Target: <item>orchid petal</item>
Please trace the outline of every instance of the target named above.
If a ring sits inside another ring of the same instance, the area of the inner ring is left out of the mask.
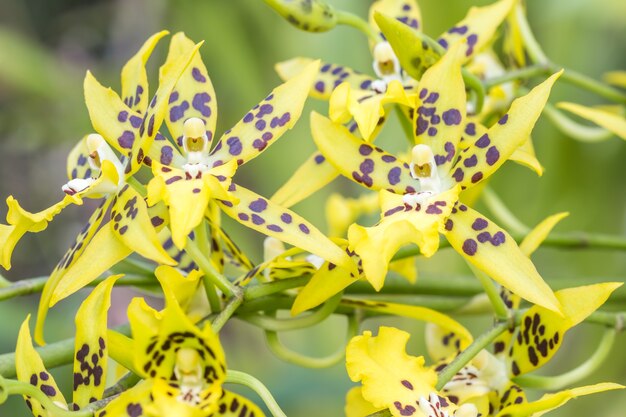
[[[271,202],[251,191],[237,185],[236,187],[232,186],[230,191],[233,196],[238,199],[239,203],[235,205],[223,201],[219,202],[225,213],[246,226],[266,235],[271,236],[321,257],[340,266],[349,268],[353,265],[348,255],[305,219],[293,212]]]
[[[130,109],[139,113],[144,113],[148,105],[148,80],[145,66],[154,49],[159,41],[170,32],[162,31],[153,35],[144,43],[140,49],[124,66],[121,73],[121,83],[122,91],[121,96],[126,104]]]
[[[626,388],[622,385],[611,383],[599,383],[601,384],[590,385],[566,390],[553,394],[546,394],[536,401],[523,404],[514,404],[507,407],[500,411],[496,417],[539,417],[550,411],[560,407],[572,399],[582,396],[610,390],[622,389]]]
[[[190,64],[178,80],[168,99],[168,115],[165,120],[172,137],[182,151],[183,124],[186,120],[192,117],[200,118],[205,124],[206,133],[209,143],[214,137],[217,118],[217,103],[214,89],[200,54],[196,54]],[[171,66],[176,62],[183,59],[187,51],[194,47],[194,43],[180,31],[172,37],[168,54],[164,67]],[[162,70],[161,79],[165,75]]]
[[[85,141],[86,135],[74,146],[68,155],[66,167],[67,169],[67,175],[70,180],[78,178],[84,179],[92,177],[93,171],[88,162],[89,154]]]
[[[608,130],[626,141],[626,118],[622,115],[613,114],[607,111],[592,108],[568,102],[561,102],[556,106],[594,123]]]
[[[311,85],[319,69],[319,60],[310,64],[299,74],[273,90],[266,98],[249,112],[230,130],[224,133],[215,147],[211,152],[211,158],[214,167],[231,160],[237,160],[238,166],[254,158],[273,143],[288,130],[292,128],[300,117],[304,105]]]
[[[329,100],[332,92],[339,85],[344,82],[348,82],[353,88],[368,91],[373,80],[369,75],[359,73],[348,67],[321,62],[319,71],[313,80],[311,88],[309,92],[310,97],[323,100]],[[289,60],[278,63],[275,66],[276,71],[283,81],[289,80],[299,74],[309,65],[315,61],[313,59],[301,57],[297,57]]]
[[[426,345],[429,355],[433,362],[440,362],[455,357],[473,341],[471,334],[463,327],[459,324],[464,332],[460,332],[449,326],[444,327],[437,323],[428,323],[426,327],[425,337]]]
[[[40,390],[53,401],[63,407],[67,408],[67,404],[53,377],[46,369],[40,356],[33,346],[29,328],[30,314],[21,325],[18,336],[15,354],[15,362],[16,374],[19,381],[29,383]],[[35,416],[53,417],[53,413],[46,411],[38,401],[27,396],[24,396],[27,404]]]
[[[439,231],[458,198],[459,188],[455,187],[414,206],[405,203],[402,196],[381,190],[381,206],[383,211],[382,220],[376,225],[372,227],[363,227],[356,224],[352,225],[348,232],[350,247],[358,254],[362,261],[365,277],[377,291],[382,288],[388,269],[389,262],[399,248],[408,243],[413,243],[419,246],[421,253],[428,258],[435,253],[439,245]]]
[[[153,385],[153,381],[148,380],[146,381],[141,381],[133,387],[123,392],[117,397],[110,402],[101,410],[95,413],[96,417],[112,416],[119,417],[148,417],[146,410],[149,406],[151,401],[150,397]]]
[[[346,349],[346,367],[351,380],[355,382],[361,381],[363,398],[375,408],[389,408],[393,416],[399,417],[417,409],[416,401],[423,397],[428,397],[430,393],[436,392],[435,385],[438,379],[435,371],[424,366],[424,358],[409,356],[405,351],[405,347],[410,335],[406,332],[390,327],[380,327],[378,336],[372,336],[371,331],[365,331],[363,335],[354,337],[349,343]]]
[[[363,398],[362,387],[353,387],[347,392],[346,398],[345,413],[346,417],[362,417],[370,415],[375,413],[384,409],[380,407],[375,407],[370,403]]]
[[[421,12],[419,6],[415,0],[378,0],[373,2],[369,10],[369,25],[375,30],[380,32],[377,22],[376,15],[379,14],[387,16],[400,22],[415,30],[421,29]],[[382,39],[386,39],[384,35],[381,33],[379,34]]]
[[[562,70],[552,76],[525,95],[515,100],[506,114],[494,125],[461,153],[460,158],[451,171],[451,177],[464,188],[470,187],[489,177],[494,172],[506,161],[515,150],[527,140],[547,101],[551,88],[562,72]]]
[[[313,112],[311,116],[311,127],[314,140],[322,153],[339,171],[344,176],[371,189],[387,189],[400,194],[417,191],[418,183],[411,176],[408,164],[400,162],[396,157],[355,137],[344,127],[336,124],[320,114]]]
[[[562,343],[564,335],[569,329],[582,321],[601,306],[609,297],[612,292],[623,284],[621,283],[602,283],[598,284],[565,289],[555,292],[556,297],[561,306],[562,316],[540,306],[533,306],[525,313],[521,320],[521,325],[517,330],[517,336],[510,348],[507,358],[507,364],[512,377],[527,373],[544,365],[556,352]]]
[[[116,275],[108,278],[97,286],[83,302],[77,311],[76,318],[75,359],[73,368],[74,374],[73,401],[79,408],[83,408],[95,400],[101,399],[104,393],[108,362],[107,313],[110,306],[110,300],[112,288],[115,283],[122,275]]]
[[[217,416],[232,417],[239,417],[243,416],[252,417],[265,417],[265,415],[259,407],[250,400],[238,394],[225,390],[223,396],[218,403],[218,409],[215,415]]]

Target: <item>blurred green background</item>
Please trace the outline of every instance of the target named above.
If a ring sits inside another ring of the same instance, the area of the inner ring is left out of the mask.
[[[272,64],[296,56],[310,56],[372,72],[366,38],[351,28],[340,27],[323,35],[299,32],[258,0],[135,0],[131,1],[63,0],[0,0],[0,196],[14,195],[26,209],[37,212],[62,198],[60,187],[65,181],[65,156],[76,141],[91,129],[82,97],[82,79],[87,68],[104,84],[119,90],[119,70],[149,35],[162,29],[186,32],[193,40],[206,40],[201,52],[214,84],[219,104],[218,134],[231,126],[280,82]],[[626,143],[616,138],[597,144],[584,144],[565,137],[542,119],[533,134],[538,157],[546,169],[543,179],[514,164],[506,164],[491,184],[520,219],[531,225],[556,212],[569,211],[572,215],[559,226],[557,231],[582,231],[626,235]],[[530,0],[528,5],[530,22],[546,52],[555,62],[599,78],[604,71],[626,68],[626,3],[622,0]],[[234,320],[221,332],[230,367],[251,373],[267,384],[289,416],[343,415],[344,394],[351,386],[342,363],[328,370],[306,370],[280,362],[268,352],[260,330]],[[241,168],[237,181],[269,197],[314,150],[308,127],[308,110],[326,111],[326,103],[310,101],[299,125],[259,158]],[[87,203],[82,207],[69,207],[42,233],[24,237],[14,253],[12,270],[1,273],[10,280],[47,275],[86,220],[95,204]],[[540,249],[533,259],[546,279],[579,278],[581,283],[603,279],[623,280],[626,275],[626,255],[616,252]],[[284,335],[287,344],[303,352],[319,356],[333,352],[344,339],[345,324],[340,318],[313,328]],[[544,373],[564,371],[585,360],[593,351],[602,329],[584,324],[567,335],[565,346]],[[434,37],[462,18],[469,6],[490,3],[485,1],[420,0],[425,31]],[[613,392],[579,400],[550,415],[624,417],[626,407],[626,393]],[[36,311],[37,296],[0,302],[0,353],[13,351],[19,325],[28,313]],[[355,196],[360,190],[341,178],[327,188],[294,208],[324,230],[324,200],[333,190]],[[626,334],[620,334],[607,365],[580,384],[610,381],[626,384]],[[85,293],[63,302],[51,312],[47,333],[51,341],[71,336],[75,329],[69,320]],[[453,252],[446,249],[427,262],[418,262],[423,273],[468,273],[463,261]],[[260,260],[262,236],[228,221],[225,226],[255,261]],[[380,323],[394,324],[412,332],[411,353],[423,353],[423,326],[403,320],[366,321],[365,328],[375,329]],[[586,104],[600,104],[602,100],[561,83],[554,90],[553,101],[565,99]],[[391,119],[380,137],[383,146],[392,150],[406,146],[396,120]],[[121,288],[115,292],[112,323],[123,323],[126,305],[133,293]],[[29,416],[22,399],[13,398],[0,407],[0,416]],[[335,0],[332,5],[365,16],[370,2],[359,0]],[[166,57],[165,41],[156,50],[149,66],[154,87],[158,64]],[[70,398],[70,366],[54,370]],[[488,317],[462,321],[478,333],[490,326]],[[1,205],[0,218],[6,215],[6,206]]]

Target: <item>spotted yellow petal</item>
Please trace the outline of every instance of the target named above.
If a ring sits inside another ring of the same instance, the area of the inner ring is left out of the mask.
[[[89,154],[85,141],[86,135],[74,146],[68,155],[66,166],[68,179],[83,178],[81,179],[91,178],[95,172],[94,171],[88,162]]]
[[[519,164],[527,167],[535,172],[539,176],[543,176],[544,168],[538,160],[537,158],[532,140],[530,136],[510,155],[509,160],[513,161]]]
[[[311,85],[319,70],[319,61],[314,61],[305,67],[301,73],[273,90],[266,98],[249,112],[231,129],[224,133],[212,151],[210,157],[214,167],[222,164],[231,160],[236,160],[239,165],[254,158],[273,143],[288,130],[294,126],[300,116]]]
[[[551,88],[562,72],[562,70],[552,76],[525,95],[515,100],[506,114],[484,134],[461,152],[460,158],[451,170],[451,177],[465,188],[470,187],[487,178],[501,166],[510,156],[518,148],[527,140],[547,101]]]
[[[117,397],[110,402],[102,409],[95,413],[95,417],[113,416],[120,417],[147,417],[146,409],[148,408],[151,401],[150,397],[154,382],[150,380],[140,381],[140,382],[133,387],[123,392]]]
[[[441,175],[445,175],[450,169],[457,154],[457,149],[464,127],[466,100],[465,88],[461,72],[460,52],[461,48],[460,44],[453,47],[434,65],[425,72],[419,84],[419,93],[413,118],[414,139],[417,144],[424,144],[430,147],[434,155],[435,162]]]
[[[608,130],[621,138],[626,140],[626,118],[622,115],[617,115],[604,110],[596,109],[569,102],[560,102],[557,106],[574,114],[580,117],[590,121]]]
[[[75,353],[73,385],[73,402],[81,408],[96,400],[102,399],[106,381],[108,358],[107,321],[107,314],[110,304],[111,291],[114,284],[123,275],[116,275],[108,278],[97,286],[83,302],[77,311],[76,318]]]
[[[67,404],[53,377],[46,369],[40,356],[33,346],[29,328],[30,314],[21,325],[18,335],[15,356],[15,362],[16,374],[19,381],[25,382],[35,386],[53,401],[63,407],[67,408]],[[32,411],[34,416],[51,417],[55,415],[45,410],[39,402],[25,395],[26,403]]]
[[[464,42],[464,55],[466,60],[468,60],[490,43],[497,29],[511,11],[517,0],[500,0],[487,6],[471,8],[465,18],[439,37],[438,42],[446,49],[458,42]]]
[[[522,253],[514,239],[506,232],[477,212],[460,203],[452,212],[445,225],[443,232],[447,239],[457,252],[463,256],[466,260],[514,293],[529,301],[554,311],[559,312],[559,303],[550,288],[540,276],[532,262]]]
[[[354,89],[368,90],[373,80],[369,75],[359,73],[348,67],[322,62],[318,73],[313,80],[309,95],[314,98],[324,100],[328,100],[333,90],[339,85],[344,82],[348,82]],[[275,69],[281,78],[285,81],[290,79],[301,73],[308,65],[315,61],[310,58],[298,57],[286,61],[280,62],[275,65]]]
[[[170,32],[166,31],[161,31],[148,38],[137,53],[126,63],[122,69],[121,76],[121,88],[122,86],[121,96],[125,104],[131,109],[140,113],[144,113],[148,105],[148,80],[145,66],[154,49],[160,40]]]
[[[546,238],[555,226],[563,219],[570,214],[567,212],[562,212],[549,216],[532,229],[525,237],[519,245],[520,249],[525,255],[530,257]]]
[[[329,119],[313,111],[311,115],[311,127],[314,139],[320,151],[339,171],[344,176],[368,188],[377,190],[388,189],[400,194],[417,191],[419,184],[411,176],[408,165],[399,161],[396,157],[355,137],[345,127],[335,124]]]
[[[366,278],[376,290],[381,290],[388,270],[389,262],[398,249],[408,243],[413,243],[419,246],[421,253],[428,257],[435,253],[439,245],[439,230],[442,226],[444,221],[451,211],[458,198],[459,189],[456,187],[426,200],[421,204],[410,205],[406,203],[401,195],[393,194],[386,191],[381,191],[381,206],[383,211],[382,220],[373,227],[363,227],[356,224],[352,225],[348,232],[348,239],[350,243],[350,248],[356,252],[362,260],[364,273]]]
[[[158,280],[168,287],[171,288],[178,303],[183,310],[185,310],[191,301],[200,283],[203,274],[197,270],[191,272],[186,276],[180,273],[177,269],[170,266],[162,265],[155,269],[154,273]]]
[[[380,31],[375,17],[378,13],[394,19],[402,23],[415,30],[421,29],[421,12],[419,6],[415,0],[377,0],[372,3],[369,10],[369,24],[375,30]],[[384,35],[381,33],[381,38],[385,39]]]
[[[564,335],[569,329],[582,321],[601,306],[608,298],[613,291],[622,285],[622,283],[603,283],[566,289],[555,292],[556,297],[560,305],[563,316],[539,306],[533,306],[522,316],[521,323],[507,356],[507,364],[511,375],[516,376],[529,372],[542,366],[554,355],[562,343]]]
[[[380,327],[377,336],[372,336],[371,331],[365,331],[363,335],[354,337],[349,343],[346,349],[346,367],[351,380],[355,382],[361,382],[363,398],[374,407],[380,409],[389,408],[392,414],[397,417],[414,413],[418,406],[416,402],[422,397],[428,398],[430,393],[436,392],[435,387],[437,376],[435,371],[424,366],[424,358],[410,356],[405,352],[405,347],[410,335],[406,332],[390,327]]]
[[[433,362],[439,362],[453,358],[464,349],[473,341],[471,334],[460,325],[464,332],[459,332],[450,326],[444,327],[438,324],[432,323],[428,323],[426,327],[425,337],[426,345],[429,355]]]
[[[539,417],[550,411],[560,407],[572,399],[582,396],[611,390],[624,389],[625,387],[621,385],[612,383],[601,383],[593,385],[585,386],[566,390],[553,394],[546,394],[536,401],[527,403],[510,405],[499,412],[496,417]]]
[[[58,284],[62,279],[65,273],[80,259],[82,254],[86,249],[89,243],[98,230],[113,199],[106,199],[92,214],[80,233],[79,233],[74,242],[56,266],[47,281],[42,291],[41,298],[38,305],[37,319],[34,336],[36,342],[41,345],[45,344],[43,331],[45,320],[52,296]],[[91,260],[82,262],[89,263]]]
[[[224,389],[224,394],[218,403],[217,410],[214,415],[216,416],[233,417],[238,417],[242,416],[251,417],[265,417],[265,415],[259,407],[250,400],[238,394],[225,390]]]
[[[510,57],[517,67],[525,67],[527,59],[521,28],[517,16],[517,13],[526,14],[524,2],[517,0],[513,9],[506,18],[506,24],[503,41],[503,50],[508,57]]]
[[[200,118],[205,124],[206,135],[210,143],[214,136],[217,119],[217,104],[215,92],[207,71],[200,54],[196,54],[187,68],[178,80],[168,99],[168,112],[165,121],[173,139],[182,150],[183,122],[192,117]],[[172,37],[168,54],[164,68],[166,68],[184,57],[187,51],[194,47],[194,43],[180,31]],[[165,75],[162,70],[161,79]]]

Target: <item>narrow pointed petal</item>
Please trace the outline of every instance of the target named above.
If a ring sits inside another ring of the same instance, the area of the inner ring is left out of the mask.
[[[154,273],[158,280],[173,291],[175,298],[182,309],[185,310],[192,299],[198,287],[203,274],[197,270],[191,272],[186,276],[182,275],[177,269],[170,266],[162,265],[156,268]]]
[[[562,70],[552,76],[525,95],[515,100],[506,114],[484,134],[462,152],[459,160],[452,169],[451,177],[464,188],[468,188],[487,178],[500,167],[523,142],[527,140],[547,101],[551,88],[562,72]]]
[[[530,257],[543,242],[547,237],[555,226],[563,219],[570,214],[567,212],[562,212],[549,216],[531,230],[519,245],[520,249],[526,256]]]
[[[40,356],[33,346],[29,328],[30,314],[21,325],[17,340],[17,344],[15,354],[15,364],[17,379],[22,382],[30,383],[40,390],[53,401],[67,408],[67,404],[53,377],[46,369]],[[24,396],[26,403],[32,411],[34,416],[53,417],[53,415],[44,409],[39,402],[27,396]]]
[[[363,263],[364,274],[367,279],[377,291],[382,288],[388,269],[389,262],[398,249],[406,244],[411,243],[418,245],[422,254],[428,257],[435,253],[439,245],[439,230],[458,199],[458,186],[450,190],[431,198],[420,205],[412,206],[405,203],[401,195],[393,194],[385,191],[381,192],[381,204],[383,212],[381,221],[373,227],[363,227],[354,223],[348,231],[349,247],[358,254]]]
[[[145,66],[154,49],[160,40],[170,32],[162,31],[151,36],[142,46],[139,50],[124,66],[121,73],[121,83],[122,91],[121,96],[124,102],[130,109],[139,113],[144,113],[148,105],[148,97],[149,93],[148,84],[148,80]]]
[[[46,229],[49,222],[66,207],[71,204],[82,205],[82,200],[80,195],[66,195],[60,202],[42,211],[35,213],[31,213],[23,209],[17,200],[10,196],[6,200],[8,210],[6,218],[8,225],[1,225],[1,234],[3,238],[0,242],[0,265],[7,270],[11,268],[11,258],[13,250],[23,235],[29,232],[33,233],[40,232]]]
[[[298,203],[333,181],[339,174],[336,168],[326,160],[324,156],[318,152],[314,152],[295,172],[286,183],[281,186],[274,194],[270,200],[274,203],[282,206],[288,208]]]
[[[76,238],[74,242],[56,266],[43,288],[41,298],[38,305],[37,318],[34,335],[35,340],[40,346],[45,344],[43,331],[46,315],[51,304],[50,302],[52,295],[58,284],[68,269],[74,265],[81,257],[91,240],[98,230],[112,201],[112,199],[107,199],[94,211],[86,224]]]
[[[365,74],[359,73],[348,67],[322,62],[319,71],[313,80],[311,88],[309,92],[310,97],[323,100],[329,100],[331,94],[336,87],[344,82],[348,82],[352,88],[369,91],[373,78]],[[315,60],[302,57],[298,57],[278,63],[274,66],[277,72],[283,81],[289,80],[299,74],[310,64]]]
[[[381,13],[375,13],[374,18],[378,26],[391,46],[398,59],[403,70],[415,80],[419,80],[426,69],[433,65],[438,61],[440,56],[421,39],[412,28],[392,17]]]
[[[517,0],[500,0],[485,7],[472,7],[464,19],[459,22],[453,27],[439,37],[438,42],[446,49],[456,43],[464,42],[464,55],[466,61],[470,59],[492,41],[494,35],[497,29],[511,11]]]
[[[522,404],[514,404],[507,407],[500,411],[496,417],[525,417],[530,416],[535,417],[539,417],[550,411],[560,407],[565,404],[570,400],[578,397],[611,390],[624,389],[625,387],[621,385],[612,383],[599,383],[599,384],[584,386],[566,390],[552,394],[546,394],[536,401]]]
[[[97,286],[83,302],[77,311],[76,318],[75,353],[73,387],[73,403],[82,408],[95,400],[102,399],[104,392],[107,372],[108,356],[107,323],[107,313],[110,306],[110,300],[112,288],[115,283],[122,275],[116,275],[108,278]]]
[[[565,102],[561,102],[556,106],[582,118],[590,121],[608,130],[626,141],[626,118],[622,115],[615,114],[602,110],[588,107],[573,103]]]
[[[464,121],[466,113],[466,99],[465,88],[461,73],[460,46],[454,46],[439,61],[425,72],[419,84],[419,93],[413,118],[413,127],[415,143],[429,145],[434,155],[435,161],[442,176],[446,174],[456,159],[458,145],[464,129]]]
[[[196,54],[187,68],[178,80],[168,99],[168,113],[165,119],[167,125],[173,139],[182,150],[183,125],[186,120],[192,117],[199,118],[204,121],[209,144],[214,137],[217,118],[217,102],[215,92],[207,71],[200,54]],[[177,61],[184,58],[185,52],[193,48],[194,43],[181,32],[175,34],[172,38],[167,58],[164,67],[172,66]]]
[[[230,192],[240,202],[235,205],[221,200],[220,205],[226,214],[244,225],[268,236],[274,237],[282,241],[310,252],[338,265],[352,269],[352,263],[348,255],[330,240],[314,226],[296,213],[277,205],[253,192],[241,186],[232,184]]]
[[[422,397],[428,397],[430,393],[436,392],[435,387],[437,376],[435,371],[424,366],[424,358],[409,356],[405,350],[410,335],[406,332],[390,327],[379,327],[378,336],[372,336],[371,331],[365,331],[363,335],[354,337],[349,343],[346,349],[346,368],[352,381],[362,383],[362,392],[363,398],[377,408],[389,408],[393,416],[409,415],[415,412],[418,407],[416,403]]]
[[[59,301],[74,293],[87,285],[117,263],[131,254],[132,250],[125,245],[121,240],[117,238],[116,234],[110,226],[105,224],[93,237],[78,259],[66,270],[52,289],[48,307],[52,307]]]
[[[240,165],[254,158],[273,143],[288,130],[292,128],[300,117],[303,108],[311,85],[319,69],[319,61],[315,61],[310,64],[299,74],[273,90],[266,98],[249,112],[230,130],[224,133],[215,147],[211,152],[211,158],[214,167],[234,159]]]
[[[408,164],[400,162],[396,157],[355,137],[345,127],[335,124],[329,119],[313,111],[311,115],[311,126],[313,137],[320,151],[339,171],[344,176],[368,188],[377,190],[386,189],[399,194],[417,191],[418,183],[411,176]]]
[[[226,257],[233,266],[249,270],[253,269],[254,265],[247,256],[227,233],[224,229],[219,226],[213,219],[209,219],[209,225],[211,229],[211,233],[225,248],[220,247]],[[220,208],[219,207],[216,203],[216,208]],[[214,245],[213,241],[211,245]]]
[[[603,77],[604,81],[617,87],[626,88],[626,71],[616,70],[618,71],[611,71],[604,74]]]
[[[542,366],[554,355],[562,343],[564,335],[569,329],[582,321],[601,306],[609,297],[613,291],[622,285],[622,283],[602,283],[593,285],[570,288],[558,291],[555,294],[561,306],[563,316],[539,306],[533,306],[522,317],[521,325],[517,330],[517,336],[510,349],[507,360],[507,364],[512,376],[516,376],[529,372]]]
[[[421,11],[416,1],[412,0],[378,0],[373,2],[369,10],[369,23],[371,27],[380,32],[376,18],[377,14],[383,15],[387,17],[392,18],[406,25],[410,28],[416,30],[421,29]],[[379,33],[382,39],[386,39],[382,33]]]
[[[128,247],[128,248],[146,258],[161,264],[175,265],[176,263],[167,253],[161,245],[155,228],[151,221],[147,206],[142,196],[130,185],[126,184],[118,193],[114,199],[110,217],[111,220],[110,225],[116,237]]]
[[[538,176],[542,176],[544,171],[543,167],[537,158],[532,140],[530,136],[510,155],[509,159],[534,171]]]
[[[458,324],[463,330],[460,332],[449,326],[444,327],[435,323],[430,323],[426,325],[425,339],[426,345],[429,355],[433,362],[438,362],[448,360],[455,357],[473,341],[471,334],[465,328]]]
[[[477,212],[463,204],[458,204],[446,222],[445,227],[442,231],[455,250],[469,262],[514,293],[531,302],[556,312],[560,311],[559,303],[551,289],[540,276],[532,262],[521,251],[512,237],[506,232]]]

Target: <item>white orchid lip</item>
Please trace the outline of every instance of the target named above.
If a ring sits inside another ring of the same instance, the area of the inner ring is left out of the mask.
[[[191,170],[196,172],[208,169],[209,157],[208,158],[209,146],[209,141],[206,132],[206,127],[205,123],[201,118],[193,117],[186,120],[183,125],[183,137],[182,141],[184,150],[187,158],[187,164],[185,164],[183,168],[188,172]],[[200,165],[194,169],[193,165]]]
[[[373,68],[375,73],[379,79],[372,82],[371,87],[374,91],[381,93],[385,92],[387,88],[387,84],[393,80],[403,81],[403,72],[399,60],[395,54],[389,42],[384,41],[377,43],[373,50]]]
[[[179,384],[180,393],[178,400],[188,403],[199,403],[199,395],[202,390],[204,382],[202,376],[202,371],[203,367],[200,355],[196,349],[182,347],[176,353],[176,360],[174,368],[174,372]]]

